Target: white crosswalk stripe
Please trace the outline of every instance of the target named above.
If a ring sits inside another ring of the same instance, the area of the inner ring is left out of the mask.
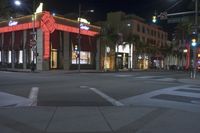
[[[187,111],[196,112],[200,112],[200,88],[196,86],[197,87],[193,87],[190,85],[183,85],[185,86],[180,86],[168,88],[166,88],[158,90],[143,94],[135,96],[120,100],[120,102],[124,104],[125,105],[140,105],[162,107],[178,109]]]

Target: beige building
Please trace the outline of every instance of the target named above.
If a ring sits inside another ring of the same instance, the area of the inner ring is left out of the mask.
[[[105,69],[109,69],[107,66],[112,66],[112,69],[114,65],[119,69],[132,69],[136,68],[143,69],[147,69],[153,67],[159,68],[163,68],[164,66],[163,57],[161,53],[157,50],[157,52],[151,53],[143,51],[144,52],[139,52],[138,47],[143,44],[156,50],[157,49],[163,47],[167,45],[168,35],[165,31],[163,31],[161,27],[152,24],[148,24],[144,19],[135,15],[127,15],[123,12],[112,12],[107,14],[107,20],[104,24],[104,26],[106,22],[110,27],[113,27],[119,34],[123,34],[123,43],[119,44],[116,45],[115,52],[116,60],[116,64],[113,64],[113,63],[113,61],[103,61],[107,64]],[[131,32],[139,38],[139,44],[130,44],[126,43],[126,39],[127,32]],[[103,56],[108,55],[103,53],[102,57]],[[105,49],[108,49],[108,47],[105,47]],[[112,64],[108,65],[110,63],[112,63]],[[108,57],[104,58],[107,59]]]

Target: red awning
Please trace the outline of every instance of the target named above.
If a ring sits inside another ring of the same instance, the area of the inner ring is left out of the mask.
[[[14,50],[24,49],[23,48],[23,31],[16,31],[15,34],[14,47],[13,45]]]
[[[12,32],[6,32],[8,33],[4,33],[4,37],[3,48],[5,50],[11,50],[12,48]]]
[[[55,30],[51,35],[51,39],[52,49],[58,49],[59,48],[60,40],[60,36],[58,35],[60,35],[58,30]]]
[[[82,35],[81,36],[81,51],[89,51],[94,52],[96,49],[96,41],[94,40],[97,40],[93,37]],[[78,37],[77,39],[78,35],[78,34],[71,33],[71,41],[73,45],[73,49],[75,46],[76,45],[78,45]]]
[[[31,48],[30,43],[30,42],[33,37],[31,34],[32,30],[32,29],[28,30],[27,29],[26,38],[26,43],[25,47],[27,48]]]

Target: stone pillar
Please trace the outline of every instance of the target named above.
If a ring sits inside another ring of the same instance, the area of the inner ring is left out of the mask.
[[[16,54],[14,48],[15,32],[12,32],[11,45],[11,65],[13,70],[15,67],[15,58]]]
[[[36,43],[37,47],[37,52],[38,54],[37,59],[36,63],[37,62],[36,66],[36,70],[42,71],[43,69],[44,71],[44,66],[43,51],[43,33],[41,29],[37,29],[37,45]]]
[[[96,49],[97,47],[96,54],[96,70],[99,71],[100,71],[100,48],[101,50],[100,45],[100,39],[98,37],[97,41],[97,45]]]
[[[27,37],[26,39],[27,33],[27,32],[25,29],[23,32],[23,69],[27,69],[27,60],[26,47],[26,41]]]
[[[1,34],[1,44],[0,42],[1,46],[0,47],[2,48],[1,51],[1,56],[0,54],[1,58],[1,63],[3,66],[3,34]],[[0,65],[0,67],[1,67],[1,66]]]
[[[70,41],[69,34],[68,32],[64,32],[63,48],[64,56],[64,62],[63,67],[64,65],[64,70],[69,70],[70,68],[70,63],[71,65],[70,61],[71,63],[71,57],[70,59],[71,55],[70,57],[71,52],[70,47],[70,43],[69,39]]]

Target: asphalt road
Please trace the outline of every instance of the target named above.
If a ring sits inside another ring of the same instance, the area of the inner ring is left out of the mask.
[[[184,83],[179,82],[178,79],[183,78],[189,77],[189,73],[183,72],[130,72],[108,73],[65,73],[64,71],[54,72],[28,73],[10,72],[0,71],[0,92],[2,92],[21,97],[30,98],[30,95],[32,88],[36,87],[39,89],[36,97],[38,106],[121,106],[121,104],[126,105],[120,102],[128,98],[158,90],[166,88],[174,87],[184,85]]]
[[[5,133],[72,133],[147,133],[199,133],[200,129],[199,125],[200,115],[200,91],[199,72],[197,80],[190,79],[190,74],[186,72],[145,71],[135,72],[101,73],[74,73],[63,71],[55,71],[35,73],[7,72],[0,70],[0,132]]]

